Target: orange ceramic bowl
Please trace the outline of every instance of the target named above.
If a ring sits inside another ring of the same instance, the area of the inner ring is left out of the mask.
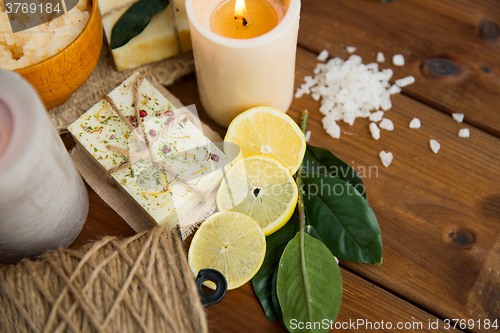
[[[61,104],[83,85],[89,77],[97,64],[101,51],[103,40],[103,31],[98,3],[98,0],[88,0],[91,7],[89,19],[87,23],[76,39],[61,51],[47,59],[38,63],[27,67],[16,69],[15,71],[27,79],[39,94],[47,109],[53,108]]]

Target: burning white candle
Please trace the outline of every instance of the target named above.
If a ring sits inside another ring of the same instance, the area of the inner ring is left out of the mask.
[[[29,84],[16,73],[0,70],[0,261],[15,262],[24,257],[39,255],[47,250],[70,245],[82,229],[88,212],[88,196],[84,185],[55,129],[52,125],[40,98]]]
[[[186,9],[189,21],[200,97],[203,105],[209,116],[221,125],[227,127],[233,118],[243,111],[254,106],[265,105],[271,106],[285,112],[290,108],[293,94],[295,62],[300,11],[300,0],[252,0],[251,2],[264,2],[253,13],[250,7],[243,11],[226,12],[227,0],[186,0]],[[252,33],[269,24],[270,20],[261,18],[275,15],[267,13],[266,6],[276,13],[277,26],[268,32]],[[222,35],[232,36],[233,38],[226,37]]]

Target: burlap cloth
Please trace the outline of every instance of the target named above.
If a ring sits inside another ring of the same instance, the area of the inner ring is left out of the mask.
[[[101,99],[102,94],[107,94],[120,84],[136,71],[140,73],[144,76],[151,82],[155,82],[165,85],[170,85],[177,79],[193,71],[194,65],[193,54],[190,52],[171,58],[120,72],[116,70],[111,52],[108,43],[104,40],[102,51],[97,65],[90,77],[83,86],[68,99],[64,104],[49,111],[49,114],[54,125],[60,132],[66,130],[67,126],[75,120]]]
[[[84,246],[78,250],[64,249],[44,254],[40,260],[25,259],[15,266],[0,266],[0,332],[106,332],[135,333],[146,332],[150,333],[171,332],[179,333],[188,332],[207,332],[206,316],[198,295],[197,287],[190,271],[182,245],[176,230],[170,231],[161,226],[151,230],[123,240],[113,237],[107,237],[98,242]]]

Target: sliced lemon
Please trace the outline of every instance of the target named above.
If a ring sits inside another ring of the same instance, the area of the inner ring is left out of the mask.
[[[261,154],[244,158],[235,164],[226,174],[217,193],[217,206],[220,211],[233,211],[245,214],[256,220],[262,228],[266,236],[271,234],[281,228],[289,219],[293,213],[298,197],[298,192],[296,184],[293,178],[288,172],[287,168],[273,157]]]
[[[271,155],[284,164],[287,168],[290,174],[294,174],[299,168],[303,159],[306,149],[306,142],[304,134],[296,123],[286,114],[276,109],[266,106],[260,106],[249,109],[237,116],[229,125],[224,141],[233,143],[239,146],[244,157],[259,154],[266,154]]]
[[[193,237],[188,254],[188,262],[192,273],[196,276],[201,269],[211,268],[220,271],[226,279],[228,284],[228,290],[238,288],[250,280],[259,270],[263,262],[266,250],[265,237],[262,230],[255,220],[243,214],[235,212],[222,212],[213,214],[203,223]],[[215,284],[207,280],[204,284],[211,289],[215,289]]]

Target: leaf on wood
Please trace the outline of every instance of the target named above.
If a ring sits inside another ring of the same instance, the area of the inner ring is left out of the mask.
[[[302,165],[301,170],[302,174],[320,174],[327,175],[344,180],[358,190],[366,200],[366,191],[362,180],[359,174],[351,167],[327,149],[317,147],[307,144],[307,148]]]
[[[272,298],[272,294],[273,290],[272,285],[273,276],[277,270],[280,258],[288,242],[292,239],[299,229],[299,218],[297,208],[288,222],[284,226],[274,233],[266,237],[266,253],[264,261],[258,273],[253,277],[252,282],[254,290],[262,305],[268,320],[273,321],[279,319],[279,315],[276,313]]]
[[[315,174],[302,175],[306,214],[309,218],[309,222],[315,229],[324,243],[335,256],[342,259],[359,262],[380,265],[382,261],[382,241],[379,226],[375,214],[362,195],[353,187],[343,180],[325,175]]]
[[[326,332],[330,329],[323,327],[304,327],[298,330],[298,325],[293,325],[294,321],[305,323],[321,322],[325,319],[335,321],[341,304],[342,294],[342,281],[340,269],[335,259],[327,247],[318,240],[304,232],[302,245],[300,239],[301,235],[299,231],[294,238],[287,245],[280,260],[278,271],[277,288],[278,299],[283,313],[283,321],[291,332],[303,331],[318,332]]]
[[[141,33],[146,27],[154,16],[160,12],[166,9],[169,4],[169,0],[142,0],[132,5],[128,10],[126,10],[112,28],[110,45],[111,49],[116,49],[128,43],[133,38]]]

